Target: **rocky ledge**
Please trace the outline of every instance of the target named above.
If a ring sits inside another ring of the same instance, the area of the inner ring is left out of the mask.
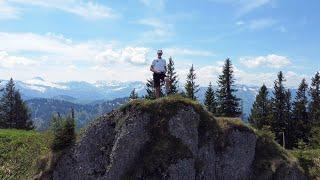
[[[216,119],[199,104],[193,101],[179,97],[169,97],[153,101],[141,100],[132,101],[118,110],[112,112],[96,120],[86,129],[81,138],[76,144],[61,156],[53,170],[51,175],[53,179],[108,179],[112,180],[123,179],[214,179],[279,179],[283,180],[306,179],[301,169],[293,157],[262,132],[258,132],[234,119]]]

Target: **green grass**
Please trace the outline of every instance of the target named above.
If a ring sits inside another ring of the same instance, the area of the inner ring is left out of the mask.
[[[10,130],[4,129],[0,129],[0,179],[29,179],[37,170],[35,166],[37,162],[41,157],[46,155],[49,151],[49,144],[51,139],[48,134],[32,131],[16,130],[12,129]]]
[[[297,158],[300,164],[306,173],[311,177],[315,179],[318,178],[320,178],[320,149],[307,149],[303,150],[297,150],[291,151],[293,155]]]

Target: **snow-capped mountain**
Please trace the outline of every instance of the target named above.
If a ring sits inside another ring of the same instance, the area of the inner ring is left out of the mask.
[[[100,100],[111,100],[120,97],[127,97],[134,88],[140,94],[144,94],[145,83],[141,82],[120,82],[114,81],[110,82],[100,81],[94,83],[90,83],[82,81],[58,82],[51,82],[47,81],[40,77],[36,77],[30,80],[22,81],[15,81],[16,87],[21,93],[25,99],[40,98],[50,98],[71,101],[71,102],[84,103]],[[1,81],[1,86],[3,86],[8,82],[5,80]]]
[[[88,103],[97,102],[103,100],[112,100],[116,98],[128,97],[130,93],[135,88],[140,96],[145,94],[145,82],[137,81],[133,82],[103,81],[99,81],[92,83],[81,81],[59,82],[53,82],[47,81],[40,77],[36,77],[30,80],[22,81],[15,81],[17,89],[21,92],[25,100],[36,98],[45,98],[61,100],[67,101],[75,103]],[[245,114],[248,115],[250,112],[251,107],[259,90],[259,87],[242,85],[237,85],[236,88],[238,89],[237,96],[242,99],[243,109]],[[203,102],[206,87],[201,87],[198,96],[199,100]],[[1,81],[2,87],[7,81],[3,80],[5,81]],[[184,87],[181,84],[180,87]]]

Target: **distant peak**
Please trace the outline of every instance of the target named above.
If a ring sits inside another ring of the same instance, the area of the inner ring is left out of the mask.
[[[41,77],[37,76],[38,77],[31,78],[34,80],[46,81]]]

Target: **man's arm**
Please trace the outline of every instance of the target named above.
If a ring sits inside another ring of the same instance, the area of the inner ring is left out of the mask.
[[[150,71],[154,73],[158,73],[157,72],[154,68],[155,61],[153,61],[151,66],[150,67]]]
[[[150,71],[155,73],[155,71],[153,65],[150,66]]]

